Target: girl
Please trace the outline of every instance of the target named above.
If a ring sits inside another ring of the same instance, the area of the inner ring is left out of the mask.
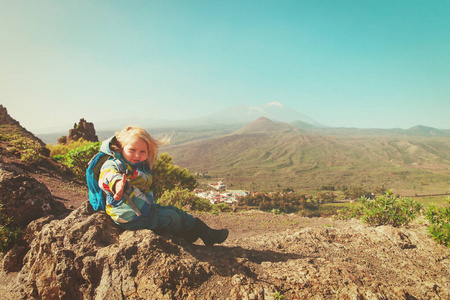
[[[112,137],[102,143],[100,150],[112,156],[112,158],[106,161],[101,168],[99,180],[99,185],[106,194],[106,212],[121,228],[133,230],[142,229],[149,229],[159,233],[172,233],[180,236],[190,243],[195,242],[198,238],[202,239],[205,245],[219,244],[225,241],[228,236],[228,229],[216,230],[212,229],[199,219],[173,206],[164,206],[155,203],[151,189],[152,181],[151,168],[156,162],[158,150],[162,143],[154,139],[143,129],[137,126],[126,126]]]

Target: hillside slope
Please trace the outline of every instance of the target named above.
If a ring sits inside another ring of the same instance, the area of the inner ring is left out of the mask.
[[[292,127],[265,119],[259,119],[229,135],[165,147],[161,151],[166,151],[173,156],[176,164],[194,171],[208,171],[210,175],[224,179],[234,187],[255,190],[280,190],[280,188],[291,187],[298,189],[317,189],[323,185],[367,186],[372,187],[383,186],[412,193],[419,191],[447,190],[450,179],[450,139],[443,137],[363,137],[329,136],[310,134],[297,130]]]
[[[32,133],[22,126],[21,127],[20,122],[11,117],[8,113],[7,108],[0,104],[0,134],[5,135],[11,135],[9,136],[18,135],[30,139],[36,142],[41,146],[41,150],[42,154],[48,156],[50,152],[46,147],[45,149],[45,144],[42,140],[37,137]]]

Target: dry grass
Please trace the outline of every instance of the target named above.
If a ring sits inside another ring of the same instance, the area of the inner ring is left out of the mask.
[[[192,171],[208,171],[213,180],[225,180],[226,184],[235,189],[266,191],[275,191],[290,187],[306,193],[313,193],[323,185],[363,187],[369,190],[379,186],[383,186],[403,195],[441,193],[448,190],[450,179],[450,139],[443,137],[360,137],[307,135],[296,131],[289,132],[234,134],[164,148],[174,159],[174,163]]]

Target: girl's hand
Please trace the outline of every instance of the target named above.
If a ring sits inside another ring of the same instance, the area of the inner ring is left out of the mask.
[[[115,184],[114,188],[115,192],[113,198],[117,201],[119,201],[122,197],[123,193],[126,183],[126,174],[123,174],[123,175],[122,179],[117,181]]]

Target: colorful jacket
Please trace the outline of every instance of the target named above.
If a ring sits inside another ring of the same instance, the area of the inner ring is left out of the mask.
[[[102,190],[106,193],[106,213],[117,223],[126,223],[138,219],[139,217],[148,215],[151,205],[154,201],[153,193],[151,189],[152,181],[152,176],[148,162],[143,162],[136,164],[132,164],[123,158],[122,154],[114,152],[110,148],[110,143],[116,137],[112,137],[101,144],[100,151],[106,153],[112,157],[104,163],[100,170],[99,185]],[[122,199],[116,201],[113,197],[113,189],[114,185],[117,181],[122,179],[123,175],[120,170],[126,170],[127,184],[124,191]]]

